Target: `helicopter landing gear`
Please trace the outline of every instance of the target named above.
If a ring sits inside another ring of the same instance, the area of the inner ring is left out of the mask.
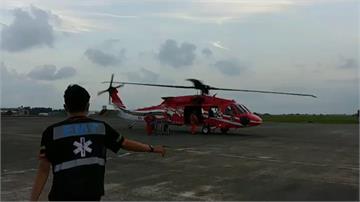
[[[229,130],[229,128],[222,128],[220,129],[223,134],[226,134]]]
[[[169,125],[168,124],[164,124],[163,126],[162,133],[165,135],[170,135]]]
[[[209,134],[210,132],[210,127],[208,125],[204,125],[202,128],[202,130],[201,130],[203,134]]]

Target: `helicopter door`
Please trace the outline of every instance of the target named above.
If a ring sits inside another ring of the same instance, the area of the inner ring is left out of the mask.
[[[196,115],[200,123],[202,123],[203,117],[202,118],[202,113],[201,106],[185,106],[184,111],[184,124],[190,124],[190,116],[193,112]]]

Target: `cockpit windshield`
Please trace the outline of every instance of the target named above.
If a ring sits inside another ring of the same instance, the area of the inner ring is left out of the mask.
[[[236,108],[240,114],[248,113],[251,111],[249,110],[244,106],[239,104],[238,104],[234,106],[236,106]]]

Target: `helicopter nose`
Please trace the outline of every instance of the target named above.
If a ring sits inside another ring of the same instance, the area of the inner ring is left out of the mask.
[[[262,120],[259,116],[255,114],[251,114],[249,118],[250,118],[250,123],[253,127],[254,126],[262,124],[263,121]]]

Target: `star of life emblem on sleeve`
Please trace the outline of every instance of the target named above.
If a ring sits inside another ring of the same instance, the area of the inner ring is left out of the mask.
[[[80,142],[74,141],[73,145],[77,148],[73,150],[73,151],[75,155],[79,153],[80,153],[81,157],[85,157],[86,156],[86,152],[92,153],[92,149],[88,146],[92,144],[92,142],[93,141],[89,140],[85,142],[85,137],[80,137]]]

